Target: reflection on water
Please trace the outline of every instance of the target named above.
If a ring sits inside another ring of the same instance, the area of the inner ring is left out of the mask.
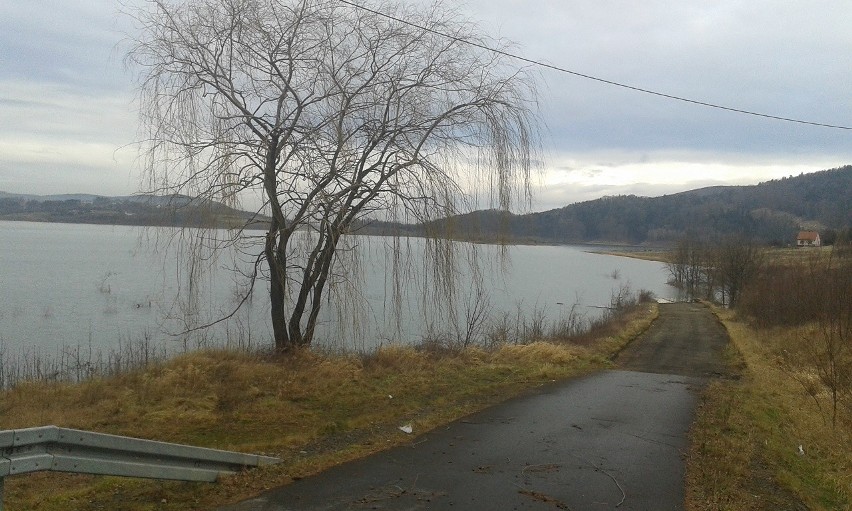
[[[259,347],[271,343],[266,286],[259,286],[237,314],[214,327],[189,334],[180,332],[230,314],[245,294],[245,281],[228,269],[247,265],[231,252],[203,262],[213,270],[189,276],[194,271],[181,262],[175,246],[163,243],[154,251],[147,241],[149,231],[134,227],[16,222],[0,222],[0,341],[6,353],[22,351],[50,354],[65,346],[106,349],[141,340],[164,345],[166,350],[183,350],[211,344],[248,344]],[[461,244],[462,251],[476,250],[481,263],[476,269],[463,264],[456,275],[455,313],[463,316],[484,302],[489,317],[537,311],[555,319],[571,308],[592,317],[608,304],[612,293],[625,286],[648,290],[662,298],[675,298],[676,290],[666,284],[667,272],[661,263],[589,253],[576,246],[510,246],[508,265],[499,258],[499,247]],[[422,239],[404,240],[403,267],[388,251],[389,238],[358,237],[350,239],[362,272],[346,266],[338,272],[344,282],[360,286],[360,300],[345,296],[339,307],[326,307],[316,342],[333,348],[367,350],[383,343],[420,341],[424,335],[450,333],[453,313],[441,299],[426,292],[433,278],[422,262],[429,255]],[[394,301],[393,265],[402,276],[401,300]],[[471,283],[473,272],[483,276],[483,292]]]

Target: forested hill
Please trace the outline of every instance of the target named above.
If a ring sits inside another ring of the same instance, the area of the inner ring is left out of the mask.
[[[852,165],[840,168],[769,181],[753,186],[726,186],[705,188],[661,197],[615,196],[575,204],[544,212],[520,215],[496,211],[480,211],[424,226],[394,226],[395,230],[422,235],[426,229],[449,229],[457,238],[488,240],[503,236],[514,242],[544,242],[565,243],[592,242],[615,243],[663,243],[676,240],[689,232],[702,236],[743,235],[768,243],[783,245],[794,243],[797,232],[802,229],[819,230],[831,237],[834,232],[852,227]],[[376,226],[373,230],[389,229],[387,224]]]

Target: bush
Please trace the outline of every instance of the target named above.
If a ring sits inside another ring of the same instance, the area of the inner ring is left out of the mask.
[[[754,325],[763,328],[784,327],[794,334],[775,351],[786,373],[801,384],[807,393],[818,402],[825,400],[830,404],[826,410],[833,424],[837,424],[838,414],[843,408],[852,408],[852,258],[844,252],[815,253],[793,265],[775,264],[757,278],[745,291],[737,311],[749,318]]]

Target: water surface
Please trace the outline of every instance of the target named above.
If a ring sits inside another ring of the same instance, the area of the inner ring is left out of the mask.
[[[179,350],[212,343],[249,342],[255,345],[271,342],[266,285],[262,285],[238,314],[210,330],[181,334],[187,327],[205,324],[233,311],[243,288],[240,279],[227,269],[235,264],[231,253],[203,263],[213,269],[196,282],[190,282],[188,269],[179,258],[175,247],[162,242],[175,232],[159,231],[159,248],[154,247],[155,233],[138,227],[18,222],[0,222],[0,343],[7,354],[22,351],[49,354],[70,345],[106,349],[145,338]],[[676,290],[666,284],[667,271],[660,263],[586,252],[585,248],[569,246],[509,246],[507,260],[501,259],[499,246],[459,244],[462,253],[475,249],[481,262],[476,271],[483,276],[485,294],[479,294],[472,282],[473,268],[462,264],[457,274],[456,308],[460,315],[477,300],[487,300],[490,317],[539,311],[554,319],[574,306],[575,311],[592,318],[608,305],[612,294],[625,286],[651,291],[661,298],[675,298]],[[342,309],[326,307],[317,342],[336,348],[366,350],[383,343],[420,341],[426,333],[453,333],[446,311],[438,311],[425,290],[433,277],[420,261],[428,251],[422,239],[408,239],[403,242],[409,264],[402,274],[404,298],[400,307],[393,307],[391,274],[394,258],[388,254],[389,238],[357,237],[353,242],[363,272],[346,276],[349,281],[361,284],[361,296]],[[194,301],[187,302],[186,295],[192,285]],[[351,328],[352,317],[358,317],[359,329]]]

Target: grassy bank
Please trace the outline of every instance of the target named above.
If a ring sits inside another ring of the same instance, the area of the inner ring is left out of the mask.
[[[671,252],[666,250],[653,249],[643,250],[635,248],[626,248],[622,251],[604,251],[599,253],[609,255],[618,256],[651,261],[661,262],[665,263],[671,261]]]
[[[768,262],[786,265],[797,265],[817,259],[829,257],[834,249],[831,245],[818,248],[780,248],[766,247],[763,252]],[[656,250],[626,249],[622,251],[608,251],[600,253],[611,255],[627,257],[638,259],[656,261],[666,263],[671,262],[674,257],[672,250]]]
[[[703,395],[693,432],[687,479],[687,507],[688,511],[723,510],[852,510],[852,435],[850,417],[844,415],[835,427],[823,406],[799,383],[805,374],[791,374],[801,370],[780,364],[777,350],[802,332],[790,328],[761,330],[752,328],[728,311],[718,311],[732,340],[731,361],[740,371],[740,379],[715,381]]]
[[[92,509],[161,510],[206,509],[236,501],[340,463],[413,440],[419,434],[540,385],[608,366],[610,355],[647,328],[656,316],[656,304],[643,303],[625,316],[579,340],[546,339],[522,345],[503,345],[490,350],[468,348],[459,350],[386,348],[368,356],[329,356],[304,351],[276,360],[222,352],[194,352],[146,369],[80,383],[24,383],[0,394],[0,430],[53,424],[66,427],[277,456],[284,463],[225,478],[216,484],[167,482],[45,473],[7,478],[5,503],[10,510],[88,510]],[[407,435],[398,427],[411,423],[415,434]]]

